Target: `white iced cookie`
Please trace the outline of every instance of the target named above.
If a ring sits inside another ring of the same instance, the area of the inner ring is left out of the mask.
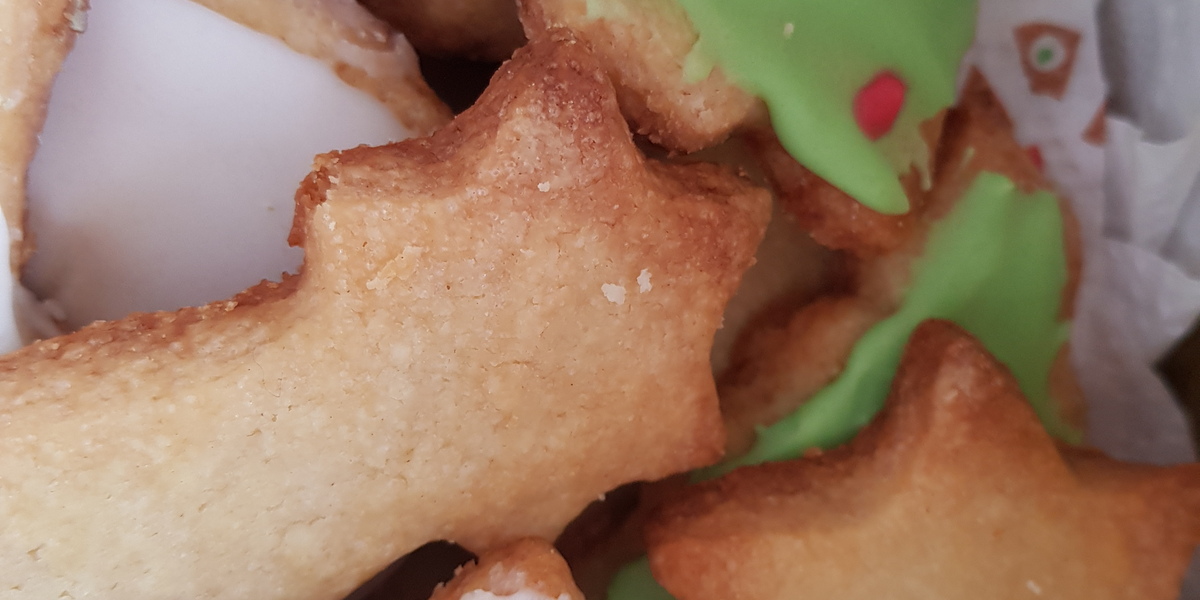
[[[69,328],[138,311],[172,309],[216,300],[300,266],[303,252],[285,245],[293,216],[293,189],[310,169],[313,155],[333,149],[379,144],[428,133],[448,119],[449,113],[422,81],[412,49],[352,1],[262,0],[103,0],[74,23],[81,32],[55,83],[39,148],[28,171],[29,227],[37,246],[24,274],[29,287],[59,306]]]

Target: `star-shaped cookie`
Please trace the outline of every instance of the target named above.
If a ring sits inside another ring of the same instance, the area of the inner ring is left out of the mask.
[[[340,598],[391,561],[430,540],[450,539],[477,553],[527,534],[551,538],[592,499],[624,482],[661,477],[717,460],[724,441],[707,357],[723,308],[752,257],[768,216],[768,194],[716,165],[674,166],[649,162],[636,150],[611,88],[583,47],[564,36],[535,43],[501,71],[478,104],[431,138],[324,155],[299,189],[293,240],[307,251],[302,273],[207,307],[129,317],[38,344],[0,360],[0,586],[9,597]]]
[[[743,469],[701,486],[663,510],[647,529],[651,565],[657,579],[679,600],[809,598],[838,599],[945,598],[1174,599],[1185,568],[1200,538],[1200,464],[1163,468],[1122,464],[1092,451],[1057,448],[1038,423],[1011,376],[972,337],[948,322],[928,321],[913,334],[885,412],[850,444],[825,455]]]

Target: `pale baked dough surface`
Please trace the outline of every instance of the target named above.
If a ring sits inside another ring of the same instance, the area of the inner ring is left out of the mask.
[[[646,162],[633,145],[610,88],[581,46],[561,39],[534,44],[500,74],[480,103],[434,137],[325,155],[299,192],[294,240],[307,249],[301,275],[204,308],[132,317],[38,344],[0,360],[0,587],[15,597],[183,598],[339,598],[399,556],[430,540],[451,539],[477,552],[522,535],[552,537],[592,499],[626,481],[659,477],[716,461],[724,441],[707,357],[725,304],[750,262],[769,214],[767,193],[716,166],[668,166]]]

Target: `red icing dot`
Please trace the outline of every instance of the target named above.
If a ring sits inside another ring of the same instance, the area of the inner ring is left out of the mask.
[[[857,123],[866,136],[873,141],[885,136],[892,128],[904,104],[907,90],[906,84],[893,72],[886,71],[879,74],[860,90],[854,100],[854,115]]]

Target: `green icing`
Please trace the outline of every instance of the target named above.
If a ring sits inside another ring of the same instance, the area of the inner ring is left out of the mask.
[[[1069,324],[1059,319],[1063,292],[1068,275],[1063,234],[1063,222],[1057,199],[1048,192],[1021,193],[1008,178],[986,172],[979,176],[953,210],[931,229],[923,256],[914,266],[911,283],[902,306],[895,314],[874,326],[855,345],[840,376],[787,418],[760,431],[755,445],[748,454],[697,474],[701,479],[717,476],[740,466],[795,458],[812,448],[829,448],[846,442],[878,412],[884,402],[908,338],[919,323],[929,318],[951,319],[972,333],[1011,370],[1050,434],[1077,443],[1082,435],[1059,417],[1049,394],[1050,367],[1068,336]],[[670,596],[650,576],[647,560],[627,566],[610,587],[609,600],[661,600]]]
[[[1068,274],[1064,250],[1063,223],[1056,197],[1046,191],[1023,195],[1007,177],[988,173],[980,175],[952,212],[932,229],[922,259],[917,263],[903,304],[896,313],[874,326],[856,343],[840,376],[787,418],[760,431],[755,445],[747,455],[712,468],[704,475],[713,477],[740,466],[799,457],[806,449],[831,447],[848,441],[883,405],[906,341],[920,322],[932,318],[952,320],[972,333],[1011,370],[1049,433],[1061,439],[1078,442],[1081,434],[1061,419],[1050,396],[1049,383],[1051,364],[1069,335],[1069,324],[1060,320],[1062,297]]]
[[[759,0],[735,3],[729,0],[678,0],[701,38],[693,53],[705,53],[744,89],[764,99],[781,142],[794,158],[825,180],[877,211],[893,214],[906,212],[909,204],[897,176],[914,168],[926,173],[930,153],[918,126],[955,102],[957,67],[973,39],[977,0]],[[858,129],[852,110],[854,98],[862,87],[884,70],[897,74],[908,86],[904,105],[890,133],[873,142]],[[696,75],[694,67],[706,62],[689,56],[689,78]],[[596,0],[589,0],[589,14]]]
[[[638,560],[625,566],[615,577],[608,590],[608,600],[674,600],[670,593],[660,586],[651,573],[648,558],[643,557]]]

